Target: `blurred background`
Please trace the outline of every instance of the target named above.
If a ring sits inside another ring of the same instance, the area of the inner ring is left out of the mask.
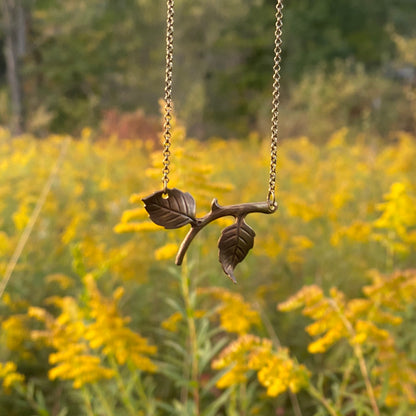
[[[275,215],[248,214],[246,221],[257,232],[253,249],[235,271],[237,286],[225,276],[218,261],[217,239],[234,218],[221,218],[209,224],[194,240],[181,268],[174,265],[175,255],[187,229],[165,230],[150,222],[141,199],[161,188],[162,162],[160,139],[165,57],[166,3],[162,0],[0,0],[0,416],[408,416],[416,414],[416,0],[285,0],[284,17],[277,197],[279,208]],[[175,117],[172,121],[172,160],[169,186],[194,195],[198,218],[209,212],[214,196],[223,205],[266,200],[270,159],[270,120],[275,14],[274,0],[176,0],[174,71]]]
[[[105,1],[3,0],[0,43],[4,52],[0,59],[0,122],[16,132],[29,131],[41,137],[51,132],[77,134],[83,126],[91,126],[104,135],[115,132],[123,136],[134,136],[136,126],[142,124],[144,130],[154,128],[153,119],[158,117],[158,99],[163,96],[165,38],[165,6],[162,1],[140,0]],[[327,134],[344,125],[384,137],[393,129],[415,130],[415,101],[411,88],[415,83],[415,53],[410,41],[415,31],[416,8],[413,0],[339,0],[292,0],[285,2],[282,75],[282,106],[281,129],[283,138],[307,134],[314,139],[323,141]],[[176,5],[175,28],[174,92],[178,115],[192,137],[203,139],[213,136],[242,137],[251,131],[268,132],[269,126],[275,3],[271,0],[234,0],[226,1],[178,0]]]

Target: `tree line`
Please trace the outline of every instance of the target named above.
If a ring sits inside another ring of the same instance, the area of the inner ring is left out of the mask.
[[[121,112],[130,112],[140,108],[148,115],[157,115],[158,100],[163,94],[165,35],[165,3],[161,0],[90,0],[83,2],[76,0],[1,0],[1,26],[0,43],[4,52],[0,59],[0,123],[9,126],[14,133],[30,131],[41,136],[50,132],[77,132],[85,125],[96,127],[100,125],[106,111],[116,109]],[[226,136],[246,134],[251,130],[261,130],[270,110],[271,79],[273,60],[274,0],[176,0],[175,24],[174,94],[178,113],[192,134],[202,138],[218,134]],[[291,0],[285,1],[282,75],[283,94],[290,103],[300,84],[318,70],[331,75],[340,61],[353,63],[363,68],[366,74],[376,73],[386,77],[386,69],[395,60],[396,48],[391,33],[413,36],[416,11],[412,0]]]

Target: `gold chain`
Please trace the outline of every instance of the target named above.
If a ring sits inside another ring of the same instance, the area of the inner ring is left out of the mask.
[[[172,80],[173,58],[173,39],[174,31],[173,27],[174,19],[174,0],[167,0],[167,7],[166,52],[166,63],[165,84],[164,99],[165,103],[164,112],[165,110],[164,117],[163,136],[164,140],[163,149],[163,167],[162,174],[163,190],[166,195],[167,193],[167,187],[169,180],[169,174],[170,170],[169,168],[171,151],[170,153],[171,141],[171,124],[173,107],[172,94]]]
[[[271,153],[269,183],[267,201],[271,210],[275,210],[277,206],[276,201],[276,178],[278,131],[278,122],[280,98],[280,72],[282,36],[283,12],[283,0],[277,0],[276,7],[275,41],[273,75],[273,86],[271,136]],[[174,0],[167,0],[166,43],[166,66],[164,99],[165,101],[163,135],[164,140],[163,147],[163,172],[162,180],[164,193],[167,194],[167,187],[169,180],[170,169],[171,125],[173,107],[172,94],[173,45],[173,40],[174,30],[173,26],[174,20]]]
[[[271,114],[272,112],[271,135],[271,151],[270,149],[271,157],[270,163],[269,186],[267,198],[270,209],[274,210],[277,208],[276,199],[276,177],[277,155],[278,133],[279,127],[278,122],[280,98],[280,73],[282,36],[283,14],[283,0],[277,0],[276,7],[275,39],[274,57],[273,76],[273,90],[272,107]]]

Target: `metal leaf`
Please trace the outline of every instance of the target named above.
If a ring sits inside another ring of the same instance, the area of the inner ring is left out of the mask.
[[[151,220],[158,225],[165,227],[167,229],[174,229],[179,228],[189,223],[194,224],[196,221],[195,217],[196,213],[196,204],[194,198],[189,193],[185,193],[175,188],[167,190],[167,198],[163,191],[158,191],[147,197],[142,199],[145,205],[145,209],[149,214]]]
[[[236,280],[234,274],[234,269],[238,263],[239,263],[244,259],[251,248],[253,247],[255,234],[254,230],[244,221],[244,217],[238,217],[234,224],[224,229],[218,243],[219,251],[219,259],[222,265],[223,270],[232,281],[236,284]]]

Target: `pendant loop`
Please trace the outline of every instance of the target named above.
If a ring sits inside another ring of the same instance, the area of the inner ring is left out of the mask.
[[[273,191],[269,190],[267,198],[267,202],[269,206],[270,211],[275,212],[273,211],[277,210],[278,205],[276,199],[275,194]]]

